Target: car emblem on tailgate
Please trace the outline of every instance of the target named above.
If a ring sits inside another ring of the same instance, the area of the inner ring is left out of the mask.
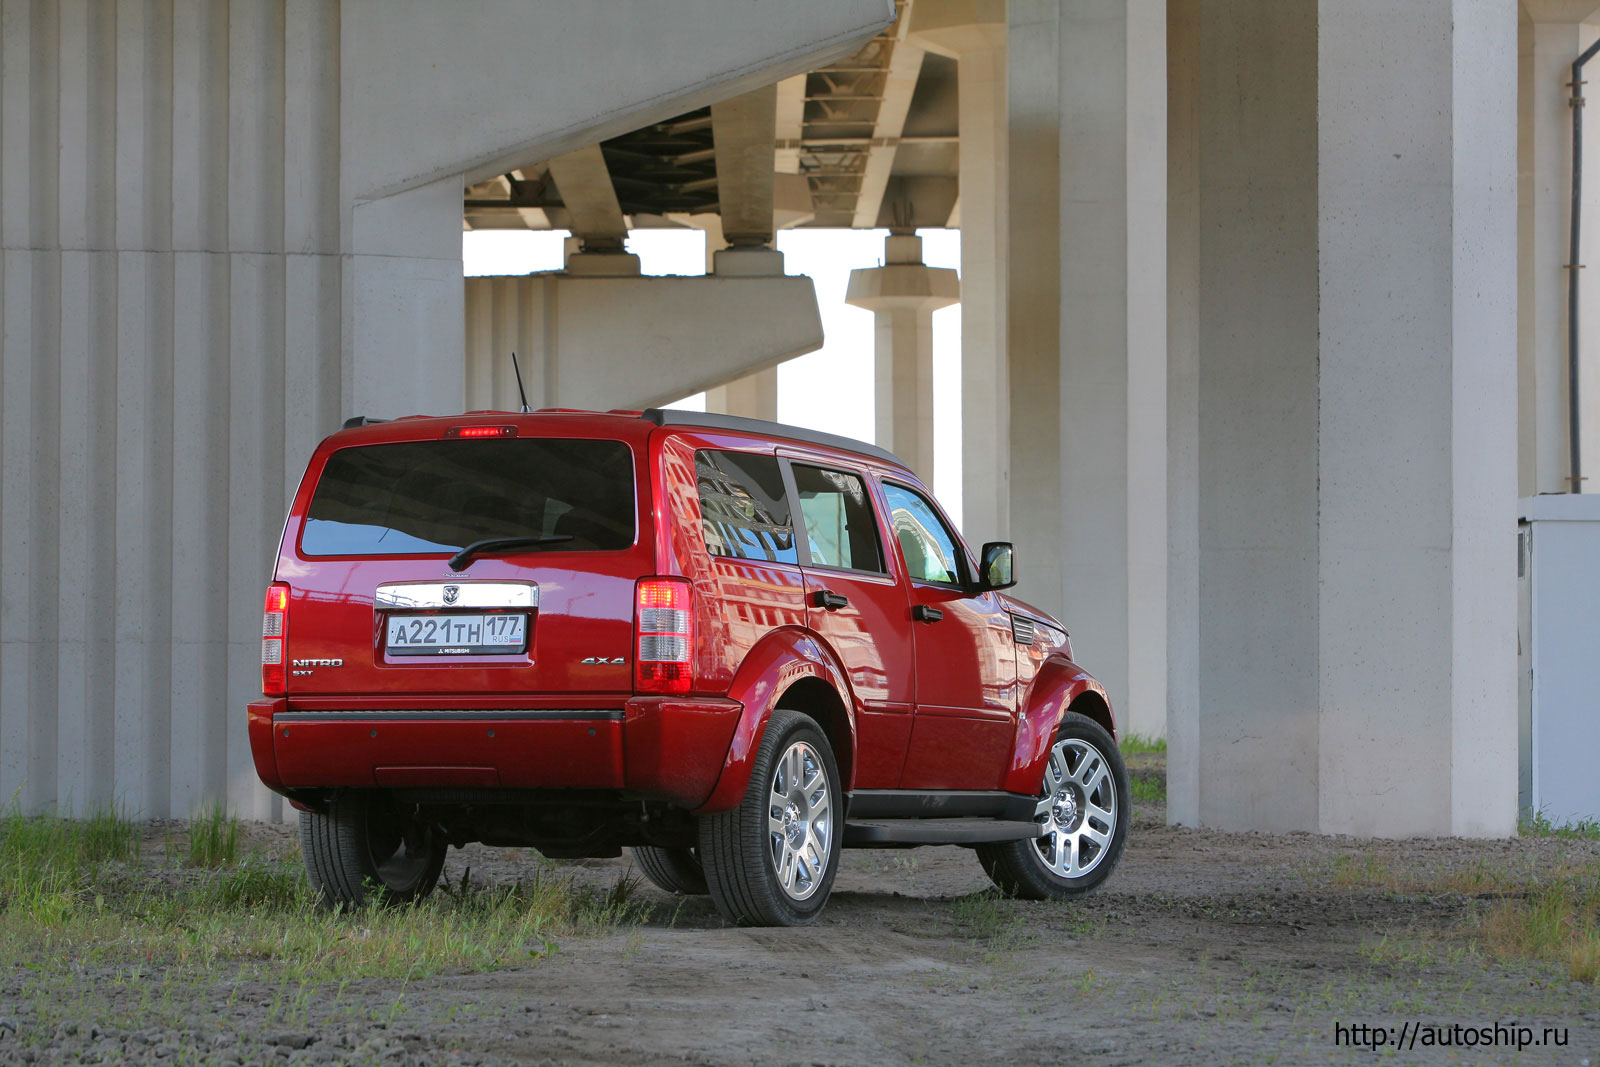
[[[626,662],[625,657],[603,657],[591,656],[583,659],[579,662],[586,665],[620,665]]]
[[[456,585],[444,585],[442,592],[442,598],[445,604],[455,604],[458,599],[460,591],[460,587]]]

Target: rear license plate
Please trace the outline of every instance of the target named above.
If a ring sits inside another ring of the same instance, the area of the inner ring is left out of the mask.
[[[387,618],[386,649],[390,656],[418,656],[512,654],[525,651],[527,616],[516,613],[467,613],[447,615],[392,615]]]

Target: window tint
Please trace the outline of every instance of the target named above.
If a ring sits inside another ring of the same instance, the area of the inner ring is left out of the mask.
[[[850,473],[794,464],[792,468],[804,523],[811,562],[816,565],[880,573],[886,572],[872,506],[861,477]]]
[[[708,551],[716,556],[797,564],[797,554],[787,496],[777,459],[773,456],[702,449],[695,454],[696,473],[704,536]]]
[[[313,556],[453,552],[475,541],[493,537],[566,536],[572,540],[550,547],[554,550],[611,550],[629,547],[635,539],[635,489],[631,450],[620,441],[522,438],[518,439],[408,442],[345,448],[330,455],[312,499],[301,539],[301,552]]]
[[[948,584],[961,584],[964,572],[963,555],[954,536],[945,525],[932,505],[923,496],[905,487],[885,482],[884,488],[890,511],[892,525],[909,573],[913,579]]]

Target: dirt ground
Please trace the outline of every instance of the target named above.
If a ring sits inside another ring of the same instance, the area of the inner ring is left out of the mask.
[[[542,957],[487,973],[449,974],[409,983],[358,982],[319,994],[289,1031],[262,1026],[277,992],[266,983],[218,986],[189,1004],[165,1005],[144,1030],[106,1029],[93,1017],[61,1024],[47,1042],[24,1044],[13,1031],[31,1026],[25,975],[0,974],[0,1062],[500,1064],[921,1064],[1522,1063],[1600,1066],[1600,987],[1573,982],[1557,964],[1495,963],[1473,948],[1462,930],[1493,900],[1395,889],[1383,873],[1538,869],[1560,862],[1600,859],[1600,842],[1563,840],[1366,842],[1302,835],[1229,834],[1168,828],[1160,804],[1140,805],[1121,867],[1099,895],[1067,906],[997,900],[972,852],[957,848],[847,852],[828,908],[816,926],[794,930],[727,929],[705,898],[678,899],[644,888],[660,905],[653,920],[603,935],[565,939]],[[1383,1049],[1336,1047],[1336,1026],[1416,1026],[1448,1026],[1566,1028],[1564,1046]],[[538,860],[474,846],[451,854],[446,876],[456,882],[470,865],[472,883],[516,880]],[[628,857],[571,865],[572,878],[604,887],[628,875]],[[255,840],[292,847],[288,827],[252,826]]]

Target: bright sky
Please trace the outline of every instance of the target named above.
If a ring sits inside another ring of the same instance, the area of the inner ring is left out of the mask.
[[[874,440],[874,337],[872,312],[846,305],[844,296],[852,268],[881,266],[886,230],[791,229],[778,232],[777,247],[785,253],[787,273],[810,275],[816,287],[825,337],[823,348],[779,366],[779,419],[784,422],[870,441]],[[960,305],[934,312],[935,493],[959,525],[961,521],[960,432]],[[515,274],[562,269],[564,231],[466,231],[462,237],[466,275]],[[645,275],[703,275],[706,243],[703,232],[689,229],[633,230],[627,248],[639,256]],[[922,230],[924,260],[928,265],[959,269],[959,230]],[[704,410],[704,394],[697,394],[671,406]]]

